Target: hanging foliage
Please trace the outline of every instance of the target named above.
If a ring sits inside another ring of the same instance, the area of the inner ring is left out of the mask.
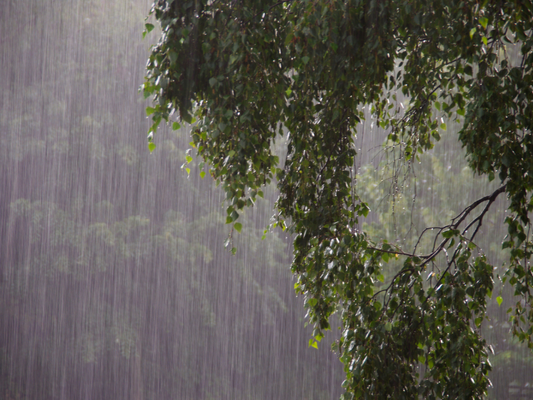
[[[161,120],[194,123],[191,145],[205,161],[213,178],[222,184],[227,195],[227,222],[240,232],[239,212],[254,203],[263,186],[276,178],[280,192],[274,223],[294,234],[294,255],[292,270],[297,278],[296,291],[304,295],[310,321],[315,327],[312,345],[321,340],[333,313],[339,314],[343,331],[337,347],[346,374],[344,398],[408,399],[456,398],[477,399],[486,395],[488,380],[487,344],[479,332],[493,288],[493,265],[476,245],[476,235],[497,197],[505,194],[509,199],[507,222],[509,232],[503,244],[509,255],[505,276],[519,298],[509,312],[513,333],[532,348],[533,318],[530,295],[533,279],[529,262],[532,250],[530,213],[533,209],[533,104],[533,4],[529,1],[445,1],[351,0],[341,1],[307,0],[279,2],[248,0],[226,2],[202,0],[190,1],[157,0],[150,11],[161,26],[161,35],[149,58],[143,92],[154,101],[147,111],[154,121],[149,134],[150,150],[155,149],[154,135]],[[408,164],[435,145],[447,123],[460,123],[458,135],[472,169],[490,180],[501,179],[500,187],[466,207],[446,225],[423,231],[413,249],[380,241],[359,230],[361,219],[367,217],[370,207],[357,192],[354,142],[367,107],[377,125],[388,133],[387,141],[399,154],[398,161]],[[273,142],[284,137],[287,142],[284,162],[273,152]],[[393,274],[384,274],[385,265],[393,259],[397,267]],[[425,249],[417,243],[431,242]],[[147,22],[147,32],[155,27]]]

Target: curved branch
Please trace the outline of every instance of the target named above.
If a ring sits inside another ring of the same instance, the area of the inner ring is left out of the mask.
[[[484,217],[492,204],[501,193],[505,192],[506,184],[495,190],[492,194],[482,197],[471,204],[462,211],[457,216],[452,219],[452,223],[443,227],[433,227],[427,228],[422,232],[421,236],[428,231],[432,229],[439,229],[437,236],[443,232],[446,228],[453,229],[457,229],[462,222],[467,218],[467,216],[481,204],[485,202],[488,202],[482,211],[462,232],[463,235],[473,224],[478,223],[475,230],[470,239],[473,240],[481,225]],[[421,263],[414,267],[402,268],[392,279],[389,285],[384,289],[377,292],[373,297],[380,293],[387,292],[392,288],[396,279],[403,274],[416,271],[433,260],[441,251],[445,250],[445,246],[449,242],[450,238],[444,238],[440,244],[429,254],[425,255],[417,255],[414,253],[407,253],[402,251],[386,250],[373,247],[368,247],[368,249],[383,253],[398,254],[423,260]],[[435,284],[437,285],[453,263],[458,252],[454,252],[451,259],[447,263],[447,267]],[[415,252],[420,240],[420,238],[415,247]]]

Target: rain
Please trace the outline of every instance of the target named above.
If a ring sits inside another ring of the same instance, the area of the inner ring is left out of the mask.
[[[309,345],[313,327],[306,326],[303,299],[295,296],[291,271],[291,237],[279,229],[267,233],[277,193],[274,186],[266,187],[262,198],[242,216],[242,233],[225,224],[224,194],[195,157],[186,165],[190,139],[188,126],[177,131],[161,126],[156,151],[149,153],[146,137],[150,122],[144,109],[150,104],[139,91],[150,47],[157,39],[157,29],[141,39],[151,0],[3,0],[0,15],[0,292],[0,398],[8,400],[171,399],[300,399],[315,400],[338,399],[342,393],[343,367],[330,345],[339,337],[334,328],[315,349]],[[373,207],[365,226],[378,236],[407,238],[406,226],[425,226],[434,223],[430,210],[452,200],[453,194],[441,195],[459,182],[470,190],[453,210],[489,192],[488,184],[476,181],[466,166],[454,162],[462,148],[445,135],[440,153],[431,153],[421,166],[406,170],[405,180],[388,179],[395,150],[382,147],[385,135],[373,128],[370,114],[357,140],[362,156],[357,160],[358,185]],[[533,393],[512,397],[533,381],[533,356],[511,339],[504,308],[493,303],[485,334],[493,348],[492,398],[531,398]],[[500,260],[500,235],[483,243],[491,257]],[[501,230],[503,217],[495,216],[484,231]],[[228,240],[236,255],[223,245]]]

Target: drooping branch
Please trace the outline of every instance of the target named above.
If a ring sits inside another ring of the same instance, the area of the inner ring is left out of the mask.
[[[491,194],[483,197],[477,200],[468,206],[452,219],[452,223],[443,227],[429,227],[424,230],[420,236],[416,244],[412,253],[405,252],[398,249],[386,249],[375,247],[367,247],[371,250],[384,253],[407,256],[408,257],[421,260],[419,264],[414,267],[403,268],[396,274],[393,277],[390,284],[384,289],[376,293],[374,297],[379,293],[388,292],[393,287],[395,280],[403,274],[419,270],[430,262],[445,249],[446,244],[450,241],[451,237],[444,237],[438,246],[434,245],[432,253],[424,255],[416,255],[416,249],[425,233],[431,230],[438,229],[435,241],[444,231],[457,230],[461,223],[481,204],[486,202],[487,204],[478,216],[463,229],[462,234],[463,236],[471,226],[477,223],[476,228],[470,239],[471,242],[477,233],[482,223],[484,217],[498,196],[506,190],[506,184],[497,189]],[[451,260],[448,260],[448,268],[454,261],[456,253],[454,253]]]
[[[455,217],[452,220],[452,224],[442,227],[434,227],[428,229],[439,229],[437,236],[447,230],[457,230],[461,223],[481,204],[487,202],[488,203],[479,216],[474,219],[463,231],[463,235],[470,226],[476,222],[478,222],[478,229],[481,224],[484,216],[488,211],[492,204],[499,195],[505,191],[507,185],[503,185],[492,193],[492,194],[479,199],[471,204]],[[424,256],[416,256],[420,258],[424,260],[423,265],[435,258],[442,250],[451,238],[444,238],[440,244],[429,254]],[[477,232],[477,228],[471,239],[471,241]],[[420,237],[419,239],[417,246],[420,241]]]

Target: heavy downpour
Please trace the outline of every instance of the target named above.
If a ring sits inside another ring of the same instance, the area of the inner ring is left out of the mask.
[[[1,0],[0,13],[0,400],[197,400],[456,399],[533,399],[531,223],[533,180],[533,25],[531,1],[515,1],[508,7],[489,2],[330,1],[92,0]]]

